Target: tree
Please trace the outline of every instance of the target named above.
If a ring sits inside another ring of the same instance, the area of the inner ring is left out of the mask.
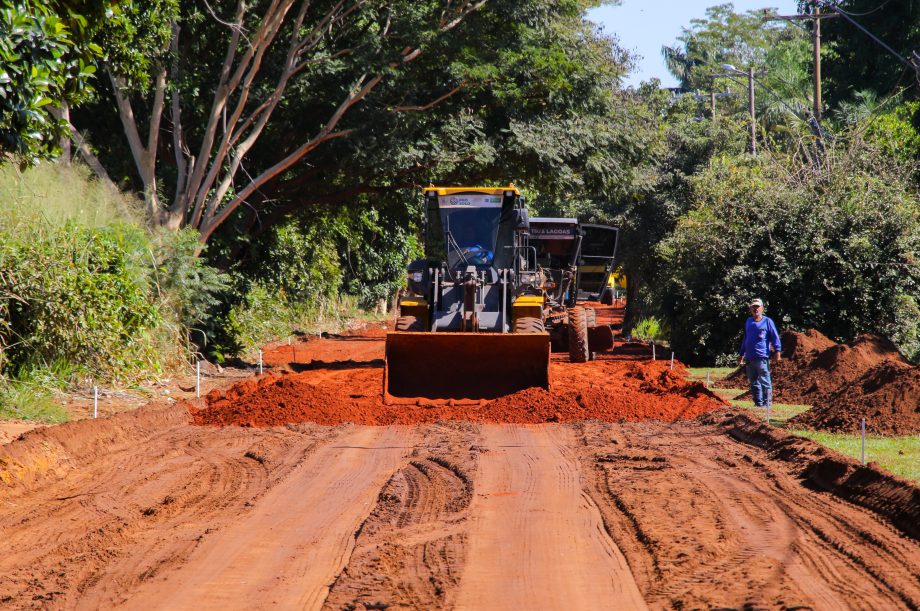
[[[911,166],[888,156],[873,142],[851,133],[851,142],[830,149],[827,174],[798,171],[798,162],[787,154],[763,155],[759,157],[719,156],[689,181],[691,206],[656,249],[662,271],[659,289],[677,351],[708,360],[734,350],[740,335],[746,301],[753,295],[764,296],[780,326],[800,330],[815,328],[838,340],[849,340],[859,333],[872,331],[892,338],[908,356],[920,357],[917,316],[920,312],[920,263],[915,255],[920,247],[920,205],[910,183]]]
[[[679,82],[679,86],[685,90],[709,89],[711,85],[711,74],[722,72],[722,64],[731,64],[743,69],[750,67],[760,70],[767,66],[769,53],[779,42],[797,37],[795,31],[784,23],[763,22],[764,11],[749,11],[743,14],[734,12],[732,3],[727,3],[709,7],[706,11],[706,19],[692,19],[690,28],[683,28],[677,45],[661,47],[667,68]]]
[[[742,123],[729,117],[717,121],[701,120],[697,115],[696,101],[688,97],[679,98],[675,104],[653,83],[648,83],[639,93],[661,124],[662,141],[649,151],[653,156],[653,185],[636,196],[619,201],[615,223],[621,227],[620,261],[629,279],[625,328],[630,329],[642,319],[651,316],[670,322],[671,312],[667,307],[668,295],[663,289],[674,262],[654,255],[659,244],[672,235],[680,220],[694,205],[691,195],[693,177],[706,170],[712,159],[725,155],[742,156],[747,146],[746,132]]]
[[[763,19],[771,13],[770,9],[735,14],[730,3],[708,8],[706,19],[692,19],[692,27],[684,29],[678,45],[662,47],[668,70],[679,79],[683,89],[704,91],[723,90],[732,94],[719,100],[718,114],[744,120],[749,116],[748,101],[748,78],[722,68],[727,63],[744,72],[750,69],[764,73],[755,77],[755,112],[759,137],[767,144],[790,146],[798,149],[816,166],[820,153],[815,150],[818,125],[812,116],[812,46],[807,32],[786,22]],[[700,102],[701,111],[706,102]]]
[[[915,98],[916,70],[904,65],[892,54],[843,17],[822,21],[822,37],[825,46],[823,74],[828,105],[834,107],[853,98],[859,91],[872,90],[881,100],[904,89],[911,90],[910,96]],[[844,13],[902,56],[910,59],[914,51],[920,47],[920,5],[913,2],[892,2],[881,4],[873,0],[841,0],[835,3],[835,10]],[[813,2],[802,2],[804,8]]]
[[[380,198],[401,189],[402,202],[415,200],[407,191],[431,180],[446,181],[517,180],[545,198],[575,198],[587,193],[600,200],[630,188],[651,126],[635,124],[615,92],[629,64],[628,57],[584,19],[585,0],[511,2],[506,0],[460,4],[432,0],[387,4],[364,1],[312,4],[263,2],[230,18],[182,5],[169,45],[173,49],[151,62],[156,75],[145,97],[112,67],[114,88],[105,88],[117,106],[130,151],[111,140],[102,96],[97,106],[74,119],[88,129],[103,161],[115,176],[139,175],[153,222],[169,227],[191,226],[207,241],[221,228],[256,234],[296,213],[319,207],[345,205],[365,194]],[[135,169],[124,166],[123,159],[134,159]],[[214,99],[201,95],[201,91],[216,91]]]
[[[138,8],[140,19],[151,30],[162,31],[164,23],[171,21],[168,48],[151,47],[147,55],[153,74],[147,97],[144,85],[115,62],[106,65],[119,115],[144,192],[149,215],[155,224],[175,229],[187,225],[198,230],[205,242],[243,203],[325,143],[350,135],[354,131],[341,125],[344,118],[386,80],[393,79],[439,38],[457,27],[485,4],[484,0],[456,5],[450,2],[377,3],[361,0],[315,3],[283,0],[254,3],[238,2],[232,13],[220,15],[206,7],[206,13],[187,5],[175,17],[158,2],[152,5],[157,12],[149,19],[151,8]],[[304,89],[331,84],[309,118],[309,126],[302,135],[284,134],[284,144],[276,148],[274,156],[255,168],[247,163],[255,154],[273,121]],[[173,194],[170,202],[162,202],[157,169],[169,147],[160,141],[162,120],[167,113],[172,134]],[[204,103],[194,81],[214,93],[208,104]],[[113,39],[124,40],[124,28],[108,32]],[[324,83],[330,74],[335,76],[335,83]],[[146,138],[142,135],[141,124],[146,124]]]
[[[67,134],[67,123],[61,119],[61,109],[84,100],[92,90],[91,80],[96,70],[93,61],[101,49],[84,37],[88,19],[82,14],[53,2],[39,2],[16,3],[11,0],[0,0],[0,155],[11,155],[29,163],[55,155],[61,138]]]

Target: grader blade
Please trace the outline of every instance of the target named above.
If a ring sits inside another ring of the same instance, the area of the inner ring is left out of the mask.
[[[500,334],[496,333],[404,332],[387,333],[384,392],[385,400],[413,398],[444,399],[491,399],[532,387],[549,388],[549,366],[550,346],[548,333]]]

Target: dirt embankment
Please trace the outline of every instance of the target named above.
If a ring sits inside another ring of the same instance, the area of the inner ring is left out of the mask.
[[[863,335],[848,344],[837,344],[814,329],[805,333],[787,332],[783,334],[783,360],[773,364],[774,401],[810,404],[812,409],[791,419],[790,424],[812,429],[851,433],[859,432],[860,418],[866,417],[868,432],[886,435],[904,435],[920,433],[920,367],[909,364],[889,340],[875,335]],[[743,370],[739,369],[726,379],[734,386],[746,389],[746,378]]]

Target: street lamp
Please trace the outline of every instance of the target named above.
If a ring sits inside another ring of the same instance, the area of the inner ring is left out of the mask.
[[[753,155],[757,155],[756,144],[756,128],[755,117],[754,94],[754,76],[763,76],[767,74],[765,71],[755,72],[752,66],[746,71],[740,70],[733,65],[725,63],[721,67],[728,74],[716,74],[710,75],[714,78],[729,78],[733,76],[745,76],[748,80],[748,95],[750,122],[750,151]]]

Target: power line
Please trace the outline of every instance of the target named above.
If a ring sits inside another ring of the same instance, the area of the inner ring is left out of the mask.
[[[860,13],[855,13],[847,11],[837,8],[837,11],[854,17],[861,16],[866,16],[874,13],[884,8],[892,0],[886,0],[885,2],[871,10],[866,12]]]

